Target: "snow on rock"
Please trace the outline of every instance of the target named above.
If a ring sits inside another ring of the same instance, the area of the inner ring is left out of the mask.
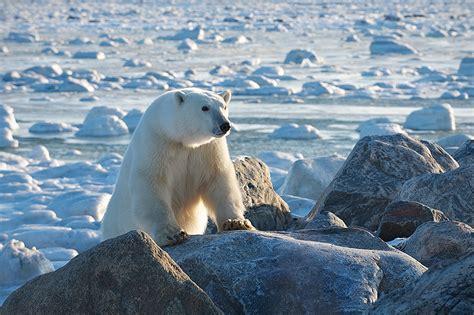
[[[314,200],[318,200],[321,194],[332,180],[345,161],[344,157],[334,153],[333,155],[308,159],[297,160],[290,168],[280,191],[283,195],[293,195]]]
[[[0,286],[11,286],[20,284],[29,280],[41,274],[54,271],[54,268],[51,262],[39,251],[35,248],[27,248],[23,242],[18,240],[13,239],[4,244],[0,244]]]
[[[6,128],[12,130],[18,129],[20,127],[17,123],[14,115],[14,111],[12,107],[4,104],[0,104],[0,128]]]
[[[152,67],[152,65],[150,62],[142,60],[136,59],[129,59],[127,60],[126,60],[123,66],[126,67]]]
[[[13,148],[17,148],[19,144],[18,140],[14,139],[13,136],[11,129],[5,128],[0,128],[0,148],[9,148],[7,147]]]
[[[30,32],[10,32],[6,38],[5,39],[6,41],[10,41],[18,43],[33,43],[39,41],[40,39],[38,34]]]
[[[161,39],[172,40],[183,40],[187,39],[196,40],[203,40],[205,37],[205,33],[202,27],[197,25],[194,29],[184,28],[177,32],[175,35],[171,36],[164,36],[160,37]]]
[[[323,59],[317,56],[314,52],[307,50],[298,49],[294,49],[287,53],[286,57],[284,61],[285,64],[302,64],[304,60],[308,60],[312,63],[323,63]]]
[[[73,56],[73,58],[78,59],[90,59],[105,60],[106,57],[104,53],[99,51],[78,51],[80,52],[76,52]]]
[[[143,115],[143,111],[142,111],[138,109],[134,109],[130,111],[123,117],[123,120],[126,124],[130,132],[133,132],[136,128],[137,127],[140,120]]]
[[[333,95],[336,95],[343,96],[347,93],[342,89],[336,86],[329,83],[319,81],[315,81],[313,82],[307,82],[303,84],[301,94],[307,96]]]
[[[406,133],[399,124],[393,123],[367,123],[362,125],[359,129],[360,134],[360,138],[362,138],[367,136],[380,135],[378,136],[387,135],[391,135],[400,133],[406,135]]]
[[[459,75],[468,76],[474,76],[474,57],[466,57],[462,59],[459,67],[458,72]]]
[[[297,140],[314,139],[318,139],[322,137],[319,132],[316,128],[312,126],[307,124],[303,125],[299,125],[294,123],[288,124],[274,130],[269,136],[270,138],[279,139]]]
[[[446,103],[441,105],[436,105],[420,109],[410,113],[406,119],[404,126],[405,128],[415,130],[454,130],[456,129],[454,113],[452,106]]]
[[[396,40],[380,38],[373,41],[370,46],[370,51],[372,55],[398,54],[415,54],[418,52],[414,48],[407,44],[402,43]]]
[[[50,161],[51,159],[50,154],[47,148],[43,145],[36,145],[36,146],[32,148],[30,152],[28,153],[28,157],[33,160],[44,161]]]
[[[193,51],[198,49],[198,45],[191,39],[186,39],[182,41],[177,47],[178,50],[189,51]]]
[[[32,133],[42,134],[43,133],[55,133],[70,132],[77,131],[78,129],[69,124],[61,122],[59,123],[39,122],[34,124],[29,128],[29,132]]]

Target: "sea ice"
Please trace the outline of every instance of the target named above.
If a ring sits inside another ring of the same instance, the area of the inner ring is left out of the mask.
[[[14,148],[18,147],[19,143],[18,140],[14,139],[13,136],[12,131],[11,129],[3,128],[0,127],[0,148],[6,148],[11,147],[9,148]]]
[[[78,59],[91,59],[104,60],[106,56],[105,55],[103,52],[97,51],[78,51],[80,52],[76,52],[73,56],[73,58]]]
[[[303,84],[301,93],[300,94],[305,96],[309,96],[332,95],[336,95],[343,96],[346,94],[345,90],[341,89],[336,86],[329,83],[319,81],[315,81],[313,82],[307,82]]]
[[[474,76],[474,57],[466,57],[462,59],[459,67],[458,72],[459,75],[468,76]]]
[[[198,45],[191,39],[186,39],[182,41],[177,47],[178,50],[189,51],[193,51],[198,49]]]
[[[76,136],[81,137],[107,137],[124,135],[129,133],[128,127],[124,121],[118,117],[114,115],[106,115],[90,116],[88,115],[85,120],[82,126],[78,132],[76,132]]]
[[[286,57],[284,61],[285,64],[302,64],[304,60],[308,60],[312,63],[323,63],[323,59],[317,56],[314,52],[307,50],[298,49],[294,49],[287,53]]]
[[[143,115],[143,113],[141,110],[137,109],[134,109],[130,111],[123,117],[123,121],[127,124],[127,126],[130,132],[133,132],[136,128],[137,127],[140,120]]]
[[[390,135],[397,134],[401,133],[406,135],[406,133],[399,124],[393,123],[373,123],[371,124],[365,124],[359,128],[360,135],[360,139],[361,138],[368,136],[379,135],[379,136],[384,135]]]
[[[39,133],[37,134],[46,133],[55,133],[70,132],[77,131],[77,128],[69,124],[61,122],[59,123],[41,122],[40,122],[33,124],[29,129],[30,134],[31,133]]]
[[[372,55],[398,54],[415,54],[418,52],[414,48],[407,44],[402,43],[395,40],[387,39],[382,39],[380,38],[373,41],[370,46],[370,51]]]

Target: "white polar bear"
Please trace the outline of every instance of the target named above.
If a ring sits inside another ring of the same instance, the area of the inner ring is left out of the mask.
[[[245,209],[225,137],[231,128],[228,116],[228,108],[231,97],[230,90],[221,95],[195,88],[187,88],[164,93],[149,106],[135,130],[125,155],[111,200],[108,205],[102,224],[103,239],[115,237],[134,229],[142,230],[150,234],[159,245],[169,245],[179,243],[188,238],[188,234],[202,234],[206,228],[208,215],[216,222],[219,231],[240,229],[247,230],[254,229],[250,222],[243,217]]]

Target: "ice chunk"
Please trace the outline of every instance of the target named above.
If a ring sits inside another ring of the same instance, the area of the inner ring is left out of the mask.
[[[266,163],[268,166],[286,170],[296,161],[304,158],[301,153],[291,153],[276,151],[264,151],[257,154],[257,157]]]
[[[102,115],[98,116],[93,116],[89,117],[84,121],[83,125],[77,133],[76,131],[76,136],[81,137],[107,137],[124,135],[129,133],[128,127],[125,122],[118,117],[114,115]]]
[[[133,132],[136,128],[137,127],[140,120],[143,115],[143,113],[141,110],[137,109],[132,109],[134,110],[129,111],[125,117],[123,119],[127,126],[130,132]]]
[[[317,56],[314,52],[307,50],[298,49],[294,49],[287,53],[286,57],[284,61],[285,64],[302,64],[305,59],[308,60],[313,63],[322,63],[323,59]]]
[[[31,159],[41,161],[50,161],[51,159],[48,149],[43,145],[36,145],[36,146],[32,148],[30,152],[28,153],[28,157]]]
[[[308,96],[309,95],[313,96],[328,95],[338,95],[342,96],[346,94],[345,90],[341,89],[336,86],[329,83],[319,81],[315,81],[313,82],[307,82],[303,84],[301,94],[304,95]]]
[[[462,59],[459,67],[458,72],[459,75],[468,76],[474,76],[474,57],[466,57]]]
[[[238,36],[234,36],[226,38],[221,42],[228,44],[245,44],[249,42],[249,38],[245,37],[247,36],[240,35]]]
[[[285,74],[285,72],[283,68],[279,66],[262,66],[254,71],[252,74],[255,75],[263,75],[268,77],[277,76],[281,76]]]
[[[401,133],[406,135],[406,133],[399,124],[393,123],[374,123],[370,124],[366,124],[362,125],[359,129],[360,134],[360,138],[367,137],[365,136],[380,135],[378,136],[386,135],[390,135],[397,134]]]
[[[18,129],[20,127],[19,126],[16,121],[13,108],[9,106],[4,104],[0,104],[0,128],[4,128],[12,130]]]
[[[104,60],[106,56],[105,55],[103,52],[97,51],[78,51],[80,52],[76,52],[73,56],[73,58],[78,59],[91,59]]]
[[[463,134],[454,134],[456,135],[452,135],[441,138],[436,141],[437,144],[446,149],[451,148],[460,147],[465,141],[474,139],[474,137],[469,135]]]
[[[203,40],[205,37],[205,33],[203,29],[199,26],[196,27],[192,29],[186,28],[182,29],[172,36],[164,36],[160,37],[161,39],[172,40],[183,40],[187,39],[196,40]]]
[[[19,43],[33,43],[39,41],[40,39],[38,34],[30,32],[10,32],[6,38],[5,39],[5,40]]]
[[[51,261],[68,261],[78,255],[78,253],[76,250],[59,247],[51,247],[47,248],[43,248],[39,250],[45,257]]]
[[[196,43],[191,39],[185,39],[179,44],[177,48],[178,50],[189,51],[193,51],[198,49],[198,47]]]
[[[454,112],[450,104],[445,103],[441,105],[436,105],[420,109],[410,113],[406,119],[404,126],[406,128],[416,130],[456,130]]]
[[[17,148],[19,144],[18,140],[14,139],[13,136],[11,129],[5,128],[1,128],[0,126],[0,148]]]
[[[54,271],[54,268],[51,262],[40,252],[34,248],[30,249],[26,247],[24,243],[13,238],[3,245],[0,244],[0,286],[10,286],[17,285],[29,280],[38,275]]]
[[[85,176],[103,178],[107,176],[107,172],[101,165],[86,161],[80,161],[82,162],[69,163],[64,165],[47,168],[37,171],[32,175],[36,178],[44,179],[53,178],[70,178],[87,177]]]
[[[110,199],[111,195],[106,193],[100,193],[100,194],[88,192],[67,192],[57,197],[49,204],[49,208],[55,211],[59,217],[66,218],[71,216],[86,215],[90,215],[97,221],[101,221],[106,210],[106,208]]]
[[[269,136],[270,138],[279,139],[290,139],[294,140],[315,139],[322,138],[319,132],[316,128],[312,126],[307,124],[303,125],[299,125],[294,123],[288,124],[274,130]]]
[[[292,164],[288,172],[288,174],[280,190],[282,194],[297,196],[314,200],[318,200],[321,194],[330,183],[345,161],[345,158],[337,154],[332,154],[334,155],[299,160]]]
[[[69,124],[61,122],[59,123],[39,122],[34,124],[29,128],[29,132],[32,133],[36,133],[40,134],[45,133],[57,133],[68,132],[72,132],[77,130],[77,128]]]
[[[405,44],[395,40],[378,38],[373,41],[370,46],[370,51],[372,55],[398,54],[415,54],[418,52],[414,48],[407,44]]]
[[[225,65],[220,65],[222,66],[217,66],[210,71],[209,73],[212,75],[221,76],[225,76],[234,75],[235,73],[234,71],[227,66]]]
[[[123,66],[126,67],[151,67],[152,65],[150,62],[137,59],[127,59]]]
[[[55,63],[49,66],[34,66],[23,71],[26,72],[34,72],[49,78],[59,76],[63,74],[63,70],[62,69],[58,64]]]

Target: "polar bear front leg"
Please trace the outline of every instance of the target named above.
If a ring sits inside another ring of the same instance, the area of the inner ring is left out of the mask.
[[[135,179],[133,185],[131,185],[132,207],[136,221],[140,227],[152,237],[159,246],[173,245],[181,243],[189,238],[188,234],[179,226],[172,210],[165,187],[158,192],[154,190],[152,185],[144,178]]]
[[[232,164],[229,166],[233,170],[226,172],[220,172],[203,196],[204,203],[205,203],[211,216],[215,218],[218,229],[218,231],[237,230],[255,230],[250,221],[244,218],[245,208],[242,201],[242,197],[240,191]]]

